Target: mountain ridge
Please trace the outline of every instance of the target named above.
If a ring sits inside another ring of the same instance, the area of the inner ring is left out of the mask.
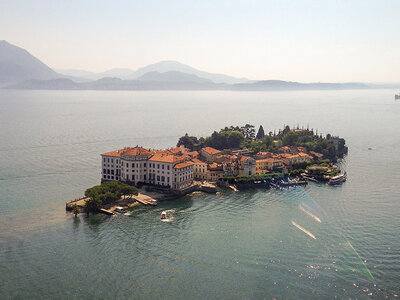
[[[399,88],[400,84],[369,84],[353,82],[341,83],[324,83],[318,82],[306,83],[278,80],[265,80],[251,81],[245,78],[237,78],[226,75],[201,71],[176,61],[171,60],[163,61],[140,68],[135,71],[125,68],[115,68],[99,73],[76,70],[69,70],[77,76],[64,75],[56,72],[24,49],[11,44],[3,40],[0,43],[0,88],[17,89],[71,89],[86,90],[90,89],[97,90],[171,90],[223,90],[246,91],[281,90],[329,90],[383,88]],[[88,80],[78,75],[90,75],[97,74],[100,78]],[[119,74],[124,76],[115,76]]]

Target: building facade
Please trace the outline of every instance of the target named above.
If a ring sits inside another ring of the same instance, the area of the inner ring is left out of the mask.
[[[199,180],[206,180],[207,178],[207,163],[204,162],[196,158],[192,158],[193,166],[194,175],[194,179]]]
[[[126,148],[102,154],[102,181],[120,181],[135,185],[139,183],[153,184],[168,187],[172,189],[181,190],[193,184],[193,163],[189,161],[191,156],[181,154],[185,149],[178,148],[163,150],[153,150],[140,147],[134,147],[132,148]]]

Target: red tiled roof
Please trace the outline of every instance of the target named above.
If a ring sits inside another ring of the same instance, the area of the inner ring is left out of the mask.
[[[209,168],[211,169],[222,168],[222,164],[218,164],[214,162],[214,163],[208,165]]]
[[[206,164],[206,163],[196,158],[192,158],[191,161],[198,164]]]
[[[302,157],[306,157],[310,159],[312,159],[312,157],[306,153],[302,152],[301,151],[298,155]]]
[[[322,154],[317,152],[311,151],[310,150],[310,154],[314,156],[319,157],[319,158],[325,156]]]
[[[174,166],[174,169],[178,169],[190,166],[194,165],[193,164],[192,162],[181,162],[183,163],[179,163]]]
[[[120,157],[121,153],[126,149],[121,149],[117,150],[109,152],[108,152],[100,155],[103,156],[116,157]]]
[[[242,162],[246,161],[249,157],[247,156],[242,156],[240,159],[241,163]]]
[[[220,153],[221,151],[218,150],[211,147],[205,147],[201,149],[203,150],[207,153],[211,155]]]
[[[272,162],[276,161],[276,159],[270,158],[265,158],[267,159],[256,160],[257,163],[268,162]]]
[[[152,150],[136,146],[138,147],[128,148],[124,149],[123,154],[123,155],[132,156],[149,156],[153,154],[154,152]]]
[[[148,160],[151,161],[164,162],[173,163],[182,160],[182,158],[172,154],[165,152],[159,152],[155,154]]]
[[[199,153],[198,151],[193,151],[186,153],[186,154],[192,157],[196,157],[200,154]]]

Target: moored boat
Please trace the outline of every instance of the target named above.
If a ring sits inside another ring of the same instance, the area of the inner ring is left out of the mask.
[[[128,213],[126,212],[128,211],[123,208],[119,206],[117,206],[114,211],[118,213],[123,214]]]
[[[161,214],[160,220],[161,219],[162,220],[167,219],[167,216],[165,211],[164,210]]]
[[[340,174],[336,176],[333,176],[328,182],[329,185],[337,185],[342,183],[347,180],[346,172],[341,174]]]

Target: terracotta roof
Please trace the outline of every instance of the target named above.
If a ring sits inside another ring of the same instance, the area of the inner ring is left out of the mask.
[[[268,152],[259,152],[255,155],[260,156],[271,155],[274,153]]]
[[[212,169],[222,168],[222,164],[218,164],[214,162],[214,163],[208,165],[209,168]]]
[[[103,156],[116,157],[120,157],[121,153],[126,149],[121,149],[117,150],[109,152],[108,152],[100,155]]]
[[[192,162],[181,162],[183,163],[179,163],[174,166],[174,169],[178,169],[190,166],[194,165],[193,164]]]
[[[265,158],[267,159],[256,160],[257,163],[268,162],[273,162],[278,160],[271,158]]]
[[[302,152],[301,151],[298,155],[303,157],[312,158],[311,156],[306,153]]]
[[[159,152],[155,154],[148,160],[151,161],[164,162],[173,163],[181,160],[183,159],[175,155],[165,152]]]
[[[310,154],[314,156],[319,157],[319,158],[325,156],[322,154],[317,152],[311,151],[310,150]]]
[[[186,153],[186,154],[192,157],[196,157],[200,154],[199,153],[198,151],[193,151]]]
[[[195,163],[202,164],[206,164],[206,163],[196,158],[192,158],[191,161]]]
[[[221,151],[218,150],[211,147],[205,147],[201,149],[204,150],[206,153],[211,154],[211,155],[220,153]]]
[[[251,157],[246,156],[242,156],[240,159],[241,162],[245,161],[249,158]]]
[[[149,156],[153,154],[154,152],[152,150],[136,146],[138,147],[128,148],[124,149],[123,151],[123,155],[132,156]]]

